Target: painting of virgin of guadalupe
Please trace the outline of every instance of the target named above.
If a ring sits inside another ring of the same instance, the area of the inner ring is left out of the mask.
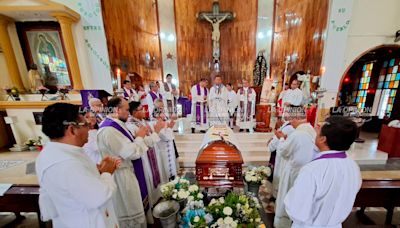
[[[44,86],[50,89],[50,93],[56,92],[58,87],[70,87],[72,83],[68,69],[68,65],[60,32],[60,25],[56,22],[16,22],[19,37],[27,66],[36,65],[41,78],[44,83]]]
[[[26,33],[28,41],[33,60],[38,65],[38,69],[42,76],[44,80],[46,86],[70,86],[71,84],[69,76],[66,62],[64,54],[62,48],[60,37],[58,31],[29,31]]]

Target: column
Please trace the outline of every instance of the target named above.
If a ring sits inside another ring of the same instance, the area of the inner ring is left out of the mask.
[[[0,45],[2,48],[5,58],[8,70],[12,84],[16,87],[21,91],[25,90],[21,77],[18,67],[14,51],[11,42],[7,28],[9,24],[13,22],[14,21],[10,18],[2,15],[0,15]]]
[[[53,13],[52,16],[56,18],[60,25],[61,29],[61,33],[66,53],[66,57],[68,61],[69,68],[71,75],[72,79],[73,89],[81,90],[83,88],[77,56],[75,46],[72,30],[72,25],[79,20],[79,18],[75,18],[65,13]]]

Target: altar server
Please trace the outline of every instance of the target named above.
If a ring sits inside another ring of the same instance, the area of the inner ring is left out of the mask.
[[[285,140],[285,138],[281,136],[284,135],[288,136],[295,130],[291,124],[289,123],[290,119],[288,115],[287,114],[284,120],[284,121],[280,127],[275,133],[271,140],[268,144],[268,148],[271,153],[270,163],[273,165],[273,174],[271,175],[272,179],[272,194],[274,198],[276,198],[279,185],[279,179],[281,175],[282,171],[285,166],[285,160],[283,160],[281,154],[277,154],[277,149],[281,143],[282,144]]]
[[[153,115],[155,121],[167,121],[167,127],[161,131],[159,135],[161,140],[157,144],[156,150],[158,155],[161,159],[162,163],[163,177],[162,183],[165,183],[169,181],[174,179],[177,175],[179,167],[177,152],[174,145],[174,138],[173,127],[175,123],[175,119],[169,119],[165,113],[164,104],[161,99],[157,99],[154,103],[155,107]],[[154,125],[154,121],[150,123]]]
[[[152,119],[151,114],[153,113],[154,107],[154,102],[156,99],[160,99],[163,100],[163,96],[162,95],[159,91],[159,87],[155,82],[151,82],[149,85],[150,90],[146,97],[146,102],[148,106],[148,110],[150,115],[150,119]]]
[[[239,89],[237,93],[238,95],[239,102],[237,118],[237,124],[240,128],[240,132],[244,131],[245,130],[249,132],[249,131],[255,127],[255,111],[256,95],[255,90],[249,87],[249,82],[245,79],[242,80],[243,87]]]
[[[208,114],[207,97],[209,92],[207,88],[206,87],[207,80],[203,77],[198,84],[194,85],[191,89],[192,102],[191,111],[191,118],[192,116],[191,125],[192,133],[195,133],[195,130],[202,131],[204,131],[208,129],[209,125],[208,118],[209,118]]]
[[[42,124],[42,130],[50,139],[36,160],[36,171],[40,187],[39,203],[41,214],[41,219],[44,221],[52,220],[53,227],[100,228],[110,228],[117,227],[117,221],[111,199],[117,189],[112,176],[118,165],[117,160],[109,157],[105,158],[98,167],[84,154],[82,147],[87,140],[88,134],[88,128],[83,116],[79,114],[79,107],[68,103],[57,103],[46,107],[43,113]]]
[[[156,122],[153,127],[150,127],[146,121],[144,120],[145,116],[145,112],[143,108],[139,102],[129,102],[129,111],[131,115],[127,123],[127,128],[131,131],[134,136],[136,136],[136,132],[143,126],[147,127],[149,131],[147,135],[144,137],[144,141],[148,147],[147,153],[142,154],[143,167],[145,172],[146,184],[149,194],[149,209],[147,215],[147,224],[153,224],[154,222],[151,208],[154,207],[157,202],[161,196],[160,186],[162,173],[161,171],[162,163],[161,158],[157,157],[155,146],[160,141],[160,137],[158,135],[162,129],[166,128],[166,122],[162,120]]]
[[[312,126],[306,121],[306,117],[304,109],[300,107],[292,107],[289,112],[291,116],[290,124],[296,129],[289,136],[282,134],[284,133],[278,134],[278,138],[286,138],[285,142],[279,145],[277,149],[277,154],[280,154],[285,163],[279,182],[278,192],[276,202],[274,226],[278,228],[283,227],[290,227],[291,222],[285,210],[284,204],[284,200],[287,193],[292,186],[297,177],[298,173],[302,167],[311,161],[315,156],[315,141],[316,133]]]
[[[361,186],[362,182],[359,166],[353,160],[347,156],[345,151],[348,150],[356,138],[357,130],[356,124],[351,120],[341,116],[332,116],[326,120],[322,128],[317,130],[316,145],[320,151],[315,159],[302,168],[296,180],[294,185],[288,193],[285,199],[286,210],[288,214],[293,221],[292,227],[311,228],[318,227],[341,228],[341,224],[348,216],[352,210],[356,196]]]
[[[214,85],[211,87],[209,96],[208,97],[208,101],[210,117],[210,124],[211,126],[216,125],[224,125],[224,124],[228,125],[229,121],[228,102],[228,91],[224,85],[222,83],[222,79],[220,75],[216,75],[214,79]]]
[[[226,87],[228,91],[228,109],[230,121],[229,120],[229,125],[233,130],[234,124],[234,117],[235,117],[238,105],[238,97],[236,93],[233,89],[233,87],[231,83],[227,83]]]
[[[135,89],[131,83],[131,81],[129,80],[124,80],[123,82],[124,98],[130,102],[131,101],[139,101],[140,98],[138,94],[135,90]]]
[[[147,135],[148,131],[147,127],[141,127],[136,132],[136,137],[128,130],[125,123],[129,115],[129,106],[127,100],[116,97],[109,100],[108,105],[109,109],[113,111],[101,124],[97,137],[98,146],[102,156],[112,155],[117,156],[122,158],[121,168],[117,170],[114,175],[114,179],[118,187],[118,190],[112,199],[115,206],[115,210],[118,218],[120,227],[146,227],[145,209],[149,208],[148,199],[148,190],[146,185],[142,158],[143,154],[147,152],[148,148],[144,141],[144,137]]]
[[[177,113],[176,104],[177,106],[177,101],[179,97],[179,90],[176,85],[172,83],[172,74],[167,74],[166,77],[166,82],[163,83],[160,89],[160,93],[161,93],[164,99],[164,103],[166,104],[166,108],[168,112],[169,116],[176,115]]]
[[[299,86],[299,82],[297,78],[297,75],[296,74],[292,76],[289,82],[289,84],[290,88],[286,91],[282,99],[282,104],[283,102],[284,107],[297,106],[298,106],[302,105],[303,97],[303,92],[298,88]]]

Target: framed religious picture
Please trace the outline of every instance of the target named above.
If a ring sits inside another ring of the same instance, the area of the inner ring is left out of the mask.
[[[60,87],[68,87],[72,85],[68,64],[61,35],[60,25],[56,22],[17,22],[16,24],[19,37],[23,51],[25,60],[29,70],[37,68],[37,70],[45,86],[51,90]]]

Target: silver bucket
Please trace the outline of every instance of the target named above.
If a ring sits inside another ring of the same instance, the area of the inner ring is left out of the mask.
[[[154,207],[153,212],[153,216],[156,218],[160,219],[161,224],[163,228],[175,228],[177,225],[177,212],[179,211],[180,205],[175,201],[164,201],[159,203]]]

